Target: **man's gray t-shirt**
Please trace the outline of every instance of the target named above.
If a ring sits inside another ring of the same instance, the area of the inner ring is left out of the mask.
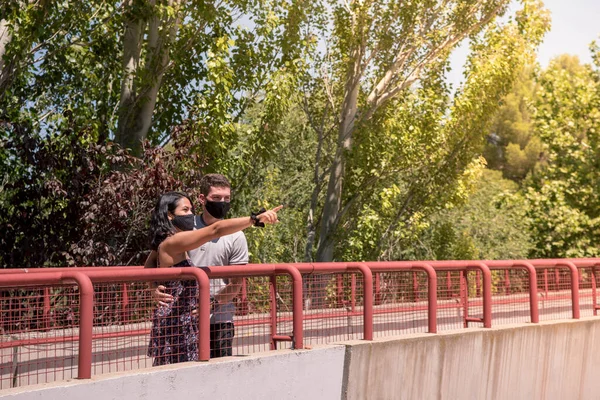
[[[200,267],[215,266],[238,265],[247,264],[249,260],[248,253],[247,242],[244,233],[240,231],[230,235],[226,235],[208,242],[197,248],[188,252],[190,258],[193,265]],[[235,305],[231,302],[229,303],[215,306],[211,319],[211,324],[218,323],[233,322],[233,318],[235,313]],[[211,279],[211,297],[221,291],[228,284],[228,279]],[[206,226],[201,216],[196,216],[195,223],[195,230]]]

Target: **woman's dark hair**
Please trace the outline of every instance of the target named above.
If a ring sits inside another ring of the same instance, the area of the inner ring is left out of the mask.
[[[151,241],[150,246],[152,250],[158,250],[158,246],[169,236],[176,233],[176,228],[168,217],[169,212],[173,214],[181,199],[186,198],[191,201],[188,195],[182,192],[167,192],[158,199],[151,217],[150,226],[151,231],[150,236]]]

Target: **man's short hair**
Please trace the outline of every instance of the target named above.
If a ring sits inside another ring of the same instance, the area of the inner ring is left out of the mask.
[[[200,189],[202,194],[206,196],[209,194],[211,187],[220,187],[231,188],[230,182],[228,180],[224,175],[220,174],[207,174],[202,177],[200,184]]]

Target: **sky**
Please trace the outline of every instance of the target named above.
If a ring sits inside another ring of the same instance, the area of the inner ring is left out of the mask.
[[[544,0],[545,7],[550,10],[552,20],[551,29],[546,35],[543,42],[538,51],[538,61],[542,67],[546,67],[551,59],[561,54],[567,53],[578,56],[583,63],[592,63],[588,45],[594,40],[599,39],[600,31],[600,0]],[[466,58],[468,49],[466,45],[455,50],[451,60],[452,70],[447,79],[455,86],[462,80],[462,66]],[[512,9],[516,10],[519,4],[514,4]]]

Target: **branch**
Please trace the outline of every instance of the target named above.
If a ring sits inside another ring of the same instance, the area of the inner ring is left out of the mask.
[[[399,84],[393,88],[389,89],[389,86],[404,63],[414,52],[418,46],[418,44],[414,46],[409,54],[403,55],[399,54],[395,62],[386,72],[383,77],[371,92],[367,98],[367,112],[363,115],[362,119],[369,119],[376,111],[381,106],[418,80],[422,71],[426,65],[434,60],[442,53],[448,50],[470,34],[480,29],[494,18],[505,4],[500,4],[494,9],[484,18],[464,31],[451,35],[437,47],[431,49],[429,53],[420,60],[411,73]],[[471,8],[469,15],[474,15],[478,8],[483,4],[482,0]],[[446,27],[451,33],[453,26]],[[430,28],[433,21],[431,19],[428,24]],[[423,36],[423,30],[420,35]]]

